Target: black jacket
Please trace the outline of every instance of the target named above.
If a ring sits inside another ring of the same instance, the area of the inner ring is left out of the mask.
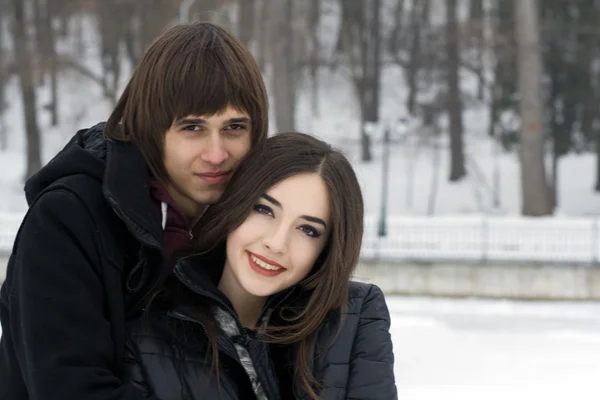
[[[133,144],[106,141],[102,135],[103,123],[90,129],[79,131],[60,153],[26,183],[25,190],[29,209],[18,232],[8,264],[6,279],[0,293],[0,316],[3,332],[0,344],[0,400],[70,400],[95,399],[128,400],[145,398],[138,389],[120,379],[123,365],[126,315],[138,309],[152,289],[160,284],[170,272],[165,261],[159,210],[150,198],[147,166],[138,148]]]
[[[242,328],[238,321],[238,335],[228,335],[218,329],[218,344],[221,355],[220,381],[221,393],[211,372],[211,359],[202,343],[207,341],[205,321],[194,307],[185,302],[130,322],[128,331],[126,376],[149,395],[154,395],[164,400],[186,399],[193,400],[220,398],[233,400],[257,398],[252,390],[251,381],[234,346],[239,343],[247,349],[257,376],[269,400],[298,398],[308,399],[307,395],[294,380],[295,353],[293,346],[265,345],[260,339],[260,335]],[[341,328],[339,315],[331,314],[318,332],[317,349],[323,349],[316,358],[314,373],[322,386],[319,392],[320,397],[327,400],[346,399],[397,399],[393,368],[394,358],[389,330],[390,318],[383,294],[377,286],[352,281],[347,312]],[[230,303],[206,277],[205,268],[195,268],[189,264],[179,263],[175,269],[176,276],[188,288],[213,304],[235,316]],[[277,318],[275,309],[283,304],[290,305],[299,298],[297,289],[290,289],[269,299],[259,320],[264,324],[266,316]],[[199,343],[194,346],[178,341],[183,334],[188,338],[197,338]]]

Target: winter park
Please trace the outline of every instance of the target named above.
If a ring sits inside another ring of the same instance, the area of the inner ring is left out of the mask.
[[[73,135],[110,118],[133,75],[142,73],[147,50],[162,43],[154,40],[174,25],[205,21],[231,32],[252,53],[266,88],[269,138],[280,132],[303,132],[329,143],[349,160],[357,178],[364,203],[364,231],[354,281],[378,285],[389,310],[395,384],[399,400],[591,400],[600,397],[600,167],[600,50],[598,46],[600,5],[591,0],[305,0],[0,0],[0,273],[2,322],[22,318],[9,313],[9,298],[36,277],[17,272],[18,260],[30,258],[51,264],[59,277],[62,263],[73,264],[83,245],[98,237],[82,218],[74,232],[66,231],[78,209],[59,206],[64,218],[39,210],[41,224],[31,231],[42,249],[16,237],[32,200],[51,184],[59,161],[50,162],[68,143],[80,144],[86,132],[71,143]],[[178,107],[156,100],[170,78],[182,88],[195,85],[154,65],[146,72],[165,75],[160,82],[142,85],[140,110]],[[119,231],[132,228],[117,201],[103,190],[110,212],[98,218],[107,226],[122,220]],[[160,196],[152,213],[166,249],[170,212]],[[241,75],[242,63],[219,69],[219,62],[209,59],[203,72]],[[276,277],[275,264],[249,253],[250,265]],[[230,125],[242,130],[255,111],[235,109]],[[243,94],[241,89],[226,92],[241,102],[258,102],[259,95]],[[214,112],[192,126],[207,131],[221,114]],[[79,160],[63,174],[78,175],[93,168]],[[78,276],[58,283],[59,290],[89,283]],[[198,239],[187,218],[183,234],[188,245]],[[55,249],[58,235],[67,235],[77,246]],[[71,320],[76,312],[63,313],[73,327],[91,324],[92,319]],[[27,381],[29,395],[7,399],[56,399],[61,394],[34,397]],[[324,398],[385,398],[373,390],[366,394]],[[144,173],[146,198],[157,187]],[[138,182],[123,179],[125,199]],[[221,133],[224,143],[233,143],[241,133]],[[246,368],[253,394],[262,399],[252,374]],[[145,152],[144,171],[158,175]],[[317,242],[301,238],[305,255]],[[210,175],[203,180],[218,187],[220,176]],[[132,246],[136,261],[128,279],[136,276],[138,248]],[[131,194],[132,213],[144,214]],[[175,44],[182,53],[195,39]],[[214,93],[197,93],[198,98],[221,98]],[[18,334],[4,326],[4,340]],[[192,147],[179,146],[182,159]],[[97,256],[92,252],[79,260],[87,262]],[[102,164],[113,154],[104,150]],[[0,344],[0,357],[10,357]],[[139,114],[136,123],[149,125]],[[165,160],[165,174],[172,174]]]

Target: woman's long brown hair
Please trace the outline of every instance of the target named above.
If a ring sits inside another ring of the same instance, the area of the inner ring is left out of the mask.
[[[298,350],[295,372],[304,390],[314,399],[318,399],[317,390],[319,385],[312,371],[315,354],[316,332],[331,312],[339,311],[342,315],[347,305],[350,279],[358,262],[362,240],[364,207],[360,187],[352,166],[344,155],[325,142],[306,134],[291,132],[277,134],[253,149],[240,163],[219,203],[209,208],[194,228],[193,251],[197,253],[210,253],[224,244],[228,235],[242,224],[261,195],[274,185],[287,178],[302,173],[316,173],[324,180],[329,193],[332,228],[327,243],[308,277],[300,283],[301,290],[305,294],[301,309],[289,316],[281,315],[288,322],[281,326],[267,326],[266,340],[272,343],[295,344]],[[287,314],[283,308],[280,313]]]

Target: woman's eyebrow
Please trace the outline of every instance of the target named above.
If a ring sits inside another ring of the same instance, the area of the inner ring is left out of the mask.
[[[311,222],[320,224],[327,228],[327,223],[326,225],[325,221],[320,218],[312,216],[307,215],[303,215],[299,217],[301,218]],[[261,197],[279,208],[283,209],[283,208],[280,202],[271,196],[265,193],[266,194],[261,195]]]

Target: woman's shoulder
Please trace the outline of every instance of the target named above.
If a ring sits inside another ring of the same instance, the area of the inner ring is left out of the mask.
[[[348,311],[357,309],[359,311],[367,304],[384,305],[386,304],[384,293],[377,285],[363,282],[351,281],[349,288],[349,298]]]
[[[346,328],[353,325],[358,325],[361,319],[369,318],[389,320],[389,314],[384,293],[377,285],[368,283],[351,281],[349,286],[348,301],[342,314],[338,309],[330,311],[326,319],[323,327],[337,326],[339,323],[343,323]]]

